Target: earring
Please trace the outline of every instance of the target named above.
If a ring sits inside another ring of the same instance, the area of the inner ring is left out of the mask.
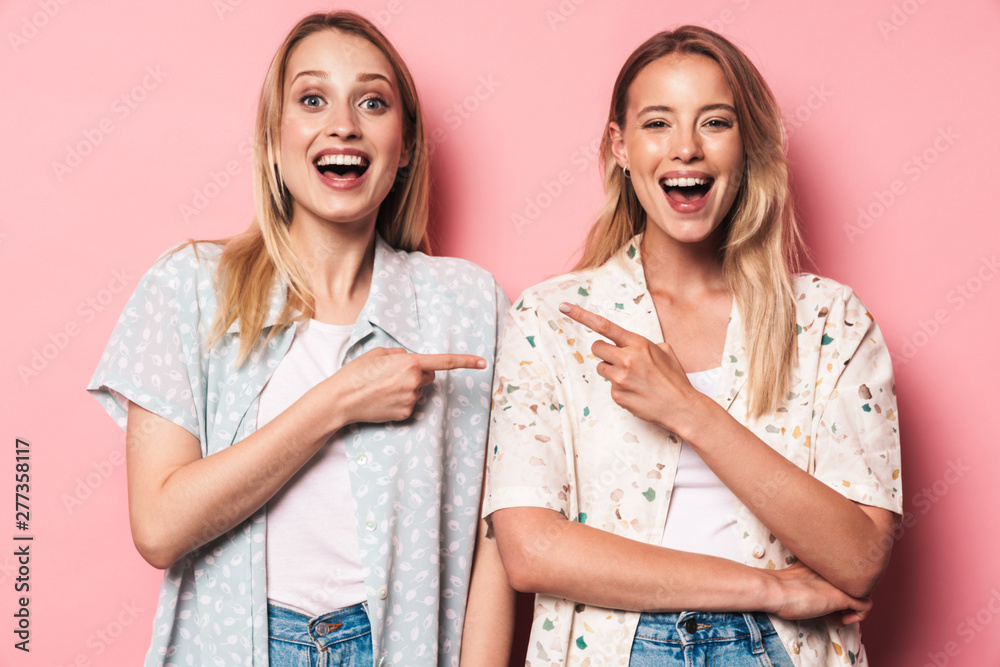
[[[630,180],[631,176],[630,171],[627,167],[623,167],[623,173],[625,177],[625,178]]]

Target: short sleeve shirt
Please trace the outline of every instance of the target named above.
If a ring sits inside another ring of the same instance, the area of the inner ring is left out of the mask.
[[[660,545],[681,445],[680,438],[633,415],[612,401],[609,383],[597,374],[591,347],[598,335],[557,311],[561,302],[573,302],[653,341],[663,342],[658,319],[646,285],[636,236],[603,266],[553,278],[525,292],[509,313],[497,364],[483,515],[517,506],[548,508],[562,513],[566,518],[642,542]],[[899,435],[893,377],[888,351],[874,319],[851,289],[825,278],[801,274],[795,278],[798,360],[786,398],[773,413],[752,419],[747,402],[748,355],[739,311],[734,303],[728,327],[716,401],[757,436],[796,465],[855,502],[901,512]],[[527,658],[529,665],[627,665],[639,613],[580,605],[572,601],[538,594]],[[866,665],[857,624],[840,627],[822,620],[788,621],[771,618],[795,665]],[[782,568],[794,562],[794,557],[739,500],[733,497],[744,563],[761,568]]]
[[[383,424],[352,424],[344,429],[376,665],[457,665],[479,509],[498,317],[510,305],[490,274],[469,262],[395,250],[378,237],[370,294],[355,325],[344,363],[376,347],[401,347],[417,353],[467,353],[485,357],[488,368],[439,372],[408,420]],[[179,425],[200,439],[203,456],[210,456],[253,433],[261,390],[287,350],[295,333],[295,323],[256,351],[244,365],[236,367],[240,330],[237,322],[210,348],[206,343],[218,306],[215,272],[221,247],[205,243],[171,252],[149,270],[126,305],[88,388],[123,429],[131,401]],[[245,522],[182,557],[164,573],[146,665],[267,666],[265,519],[263,507]],[[267,324],[273,327],[285,303],[285,285],[275,284]],[[337,586],[335,578],[317,586]]]

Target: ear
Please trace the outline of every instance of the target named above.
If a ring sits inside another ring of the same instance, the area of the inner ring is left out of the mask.
[[[400,155],[400,159],[398,169],[402,169],[406,167],[410,164],[413,155],[414,145],[417,141],[412,137],[408,139],[404,139],[404,143]]]
[[[608,131],[611,143],[611,151],[618,166],[624,169],[628,168],[629,162],[627,151],[624,144],[623,133],[619,125],[615,121],[608,124]]]

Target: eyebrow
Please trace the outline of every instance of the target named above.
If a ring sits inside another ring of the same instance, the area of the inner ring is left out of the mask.
[[[363,73],[358,73],[357,81],[363,83],[378,80],[383,81],[391,86],[391,82],[385,75],[378,73]],[[292,83],[300,77],[305,76],[310,76],[321,79],[329,79],[329,73],[321,70],[308,70],[297,73],[290,83]]]
[[[699,113],[703,113],[707,111],[724,110],[736,114],[735,108],[728,104],[722,103],[707,105],[699,109]],[[673,113],[674,110],[670,107],[666,106],[647,106],[639,111],[637,115],[640,116],[649,113]]]

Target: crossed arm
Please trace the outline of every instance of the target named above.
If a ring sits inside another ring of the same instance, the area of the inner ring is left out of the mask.
[[[611,398],[638,417],[659,425],[685,438],[728,488],[797,556],[800,562],[781,570],[762,570],[731,561],[644,544],[568,520],[555,510],[527,507],[501,509],[491,515],[502,561],[514,589],[546,594],[610,608],[652,611],[699,609],[722,611],[762,610],[786,618],[811,618],[839,611],[844,624],[862,619],[870,609],[869,595],[888,562],[892,539],[886,539],[898,518],[890,511],[854,503],[792,464],[731,417],[724,409],[692,388],[668,344],[656,344],[579,307],[563,304],[561,311],[611,341],[594,343],[593,354],[601,360],[596,371],[611,383]],[[780,488],[760,488],[777,475],[784,481]]]

